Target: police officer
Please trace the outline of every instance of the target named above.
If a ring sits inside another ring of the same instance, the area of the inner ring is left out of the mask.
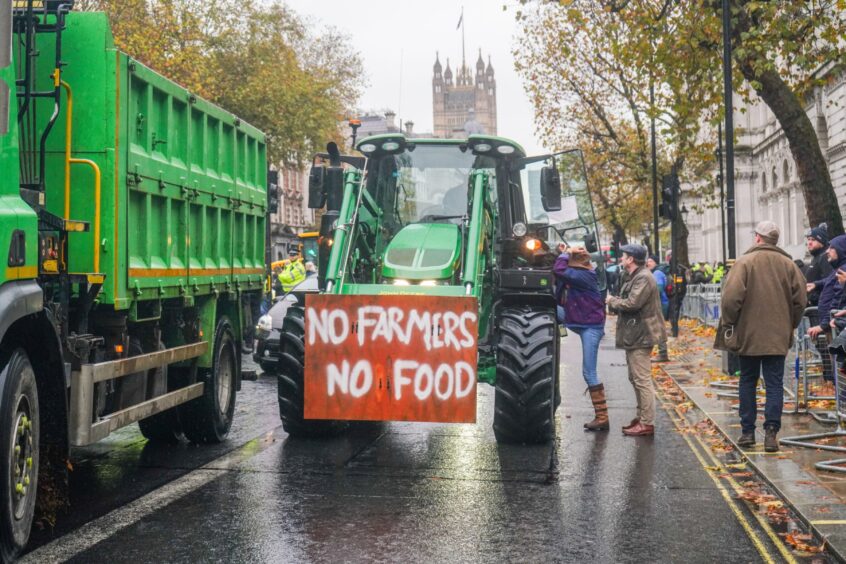
[[[298,251],[293,248],[289,250],[289,260],[288,264],[284,266],[278,277],[284,293],[290,292],[292,289],[306,278],[306,271]]]

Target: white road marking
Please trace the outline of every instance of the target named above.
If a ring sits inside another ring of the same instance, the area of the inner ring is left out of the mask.
[[[102,516],[24,556],[19,562],[26,563],[56,562],[69,560],[144,518],[229,472],[245,461],[261,453],[274,444],[274,436],[281,426],[248,442],[242,446],[135,500]]]

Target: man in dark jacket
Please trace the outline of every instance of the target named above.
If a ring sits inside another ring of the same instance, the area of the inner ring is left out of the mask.
[[[823,223],[809,231],[806,240],[808,251],[812,258],[810,262],[805,269],[805,275],[807,283],[815,283],[826,278],[832,271],[832,267],[828,261],[826,250],[829,245],[829,240],[826,223]],[[808,303],[809,307],[818,305],[820,294],[819,290],[815,289],[808,293]],[[819,320],[812,320],[812,325],[817,325]]]
[[[757,406],[756,387],[762,372],[766,390],[765,421],[765,450],[772,453],[778,450],[777,434],[780,429],[783,404],[783,382],[786,355],[792,343],[794,331],[801,320],[808,299],[803,276],[788,254],[778,247],[779,230],[772,221],[762,221],[755,228],[755,245],[739,258],[726,278],[721,297],[721,315],[714,347],[738,354],[740,362],[739,405],[742,433],[736,444],[742,447],[754,447]]]
[[[837,280],[836,275],[837,268],[846,268],[846,235],[841,235],[832,239],[826,253],[830,265],[833,269],[826,278],[806,285],[809,293],[815,290],[819,291],[818,312],[817,324],[810,327],[807,333],[810,338],[817,340],[817,347],[821,354],[823,362],[823,368],[824,380],[833,381],[833,368],[831,359],[827,351],[831,310],[839,306],[843,287]]]

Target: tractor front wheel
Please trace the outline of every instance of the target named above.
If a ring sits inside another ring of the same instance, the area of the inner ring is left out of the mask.
[[[553,439],[555,432],[555,389],[558,369],[557,327],[554,309],[525,306],[504,308],[498,317],[497,329],[499,339],[497,359],[494,422],[493,427],[497,442],[518,443],[543,443]]]
[[[293,437],[323,437],[337,434],[347,427],[346,422],[331,420],[304,420],[304,390],[305,322],[304,307],[292,306],[287,310],[280,336],[280,345],[281,353],[277,379],[279,412],[285,431]]]

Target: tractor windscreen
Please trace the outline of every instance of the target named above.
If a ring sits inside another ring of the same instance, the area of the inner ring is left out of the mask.
[[[419,144],[398,155],[386,155],[373,160],[371,167],[368,189],[386,213],[401,226],[413,223],[439,221],[455,221],[467,214],[470,173],[474,166],[485,165],[482,161],[492,160],[486,157],[476,157],[468,150],[462,151],[458,145],[437,145]],[[486,165],[492,169],[495,163],[491,162]]]

